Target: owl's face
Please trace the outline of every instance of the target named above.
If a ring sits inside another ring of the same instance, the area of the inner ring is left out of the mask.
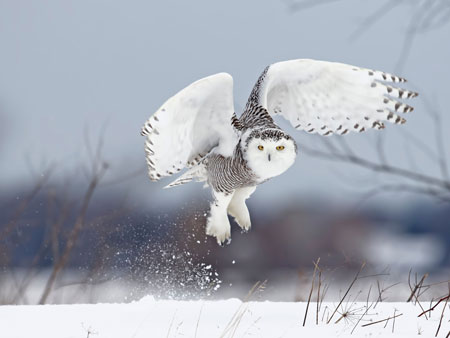
[[[279,175],[286,171],[294,162],[296,157],[297,149],[296,143],[289,135],[278,129],[266,129],[259,131],[252,131],[245,141],[243,146],[244,156],[250,168],[257,176],[263,180]]]

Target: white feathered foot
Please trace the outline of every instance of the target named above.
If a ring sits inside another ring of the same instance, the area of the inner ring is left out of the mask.
[[[242,230],[246,232],[250,230],[251,226],[250,214],[246,205],[245,200],[249,198],[254,191],[255,191],[256,187],[248,187],[244,188],[236,189],[232,199],[228,207],[228,213],[233,216],[235,220]]]
[[[206,229],[206,234],[212,236],[216,237],[217,243],[222,246],[225,241],[229,243],[231,240],[231,227],[228,218],[227,213],[227,209],[233,197],[233,193],[229,194],[222,193],[218,192],[213,192],[214,196],[214,201],[211,203],[210,214],[207,220]]]

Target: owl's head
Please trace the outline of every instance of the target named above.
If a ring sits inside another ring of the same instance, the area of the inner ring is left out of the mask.
[[[279,129],[273,128],[259,129],[250,131],[241,141],[241,145],[244,156],[250,168],[260,179],[264,180],[279,175],[288,169],[294,163],[297,152],[297,145],[291,136]]]

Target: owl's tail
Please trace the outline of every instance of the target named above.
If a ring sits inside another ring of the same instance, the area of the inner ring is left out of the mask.
[[[206,173],[206,169],[204,165],[202,163],[191,168],[179,177],[174,181],[164,187],[164,189],[173,187],[185,184],[190,182],[194,179],[198,179],[196,180],[200,182],[206,181],[207,177]]]

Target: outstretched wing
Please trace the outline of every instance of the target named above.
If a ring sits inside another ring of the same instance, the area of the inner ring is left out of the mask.
[[[405,123],[405,119],[397,115],[397,113],[408,113],[414,108],[397,100],[415,97],[418,93],[391,86],[390,82],[406,82],[405,79],[390,74],[339,63],[302,59],[274,63],[266,68],[253,89],[252,93],[247,104],[246,110],[241,118],[242,123],[253,120],[251,115],[258,111],[255,107],[264,107],[272,116],[281,115],[288,120],[297,129],[305,130],[310,133],[319,133],[323,135],[329,135],[333,133],[344,134],[350,131],[356,131],[361,132],[369,128],[383,129],[385,120],[394,123]]]
[[[166,101],[150,118],[143,127],[141,134],[147,137],[145,148],[150,179],[157,180],[164,176],[169,176],[179,171],[185,167],[189,167],[195,164],[213,148],[218,146],[217,152],[229,157],[235,142],[236,135],[231,124],[234,112],[233,101],[233,79],[228,73],[220,73],[199,80],[188,86]]]

